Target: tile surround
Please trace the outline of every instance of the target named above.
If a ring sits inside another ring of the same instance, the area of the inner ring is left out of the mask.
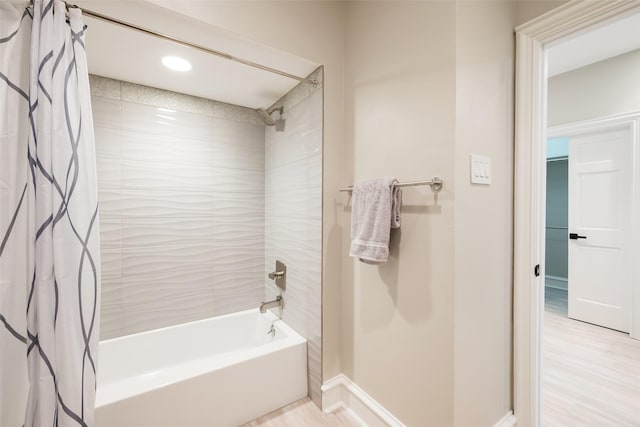
[[[95,76],[90,76],[96,140],[104,279],[102,298],[102,339],[163,327],[258,306],[263,297],[264,231],[264,127],[252,110]]]
[[[282,259],[288,265],[288,280],[283,317],[291,326],[308,339],[309,395],[319,405],[321,378],[321,323],[322,73],[320,69],[311,76],[321,82],[317,88],[302,83],[275,104],[285,106],[286,130],[282,133],[264,125],[253,110],[213,101],[90,75],[96,139],[101,223],[103,277],[101,339],[115,337],[255,307],[265,298],[277,295],[276,287],[264,276],[272,270],[276,259]]]
[[[322,90],[321,83],[316,89],[307,84],[300,84],[273,106],[284,105],[284,116],[286,120],[285,132],[276,132],[273,127],[268,127],[266,133],[266,204],[265,274],[272,271],[277,258],[287,264],[287,289],[283,296],[285,303],[282,318],[308,340],[308,351],[309,389],[312,400],[319,405],[321,400],[321,255],[322,225],[320,220],[322,209]],[[268,297],[276,296],[278,291],[271,281],[266,280],[266,290]],[[322,82],[322,73],[319,69],[311,76]]]

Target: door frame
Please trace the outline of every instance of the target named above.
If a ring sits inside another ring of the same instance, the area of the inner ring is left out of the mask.
[[[640,222],[638,218],[640,211],[640,173],[639,169],[640,161],[640,112],[612,116],[598,119],[594,119],[551,127],[547,131],[547,138],[560,137],[569,137],[595,131],[610,129],[624,129],[630,131],[631,141],[631,189],[631,230],[630,251],[632,259],[638,259],[640,255]],[[632,315],[629,335],[636,339],[640,339],[640,314],[640,298],[633,298],[631,302],[631,309]],[[636,263],[631,264],[631,284],[633,296],[640,296],[640,266]]]
[[[513,341],[514,363],[514,413],[519,427],[539,427],[541,411],[541,334],[544,304],[544,272],[535,275],[536,265],[544,265],[545,192],[546,186],[547,72],[546,49],[555,43],[606,24],[640,12],[640,0],[620,0],[592,1],[572,0],[555,9],[516,28],[516,85],[514,191],[514,331]],[[632,327],[632,332],[640,333],[640,313],[634,309]],[[634,292],[634,306],[640,306],[640,292]]]

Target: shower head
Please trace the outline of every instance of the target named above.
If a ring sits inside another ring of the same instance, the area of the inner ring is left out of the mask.
[[[283,132],[285,129],[285,125],[286,121],[283,117],[284,107],[280,106],[269,111],[261,108],[255,110],[259,116],[266,126],[275,126],[275,130],[278,132]],[[276,120],[273,119],[272,114],[277,111],[279,114],[279,118]]]
[[[264,108],[260,108],[255,110],[258,114],[262,121],[268,126],[272,126],[276,125],[274,120],[271,116],[269,112],[267,112]]]
[[[279,118],[279,119],[275,121],[275,128],[276,132],[284,132],[285,128],[286,120],[282,118]]]

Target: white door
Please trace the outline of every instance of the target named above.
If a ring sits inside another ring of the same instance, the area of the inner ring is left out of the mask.
[[[569,136],[569,222],[568,314],[571,318],[626,332],[630,332],[632,300],[631,238],[632,178],[632,133],[629,127],[609,127]]]

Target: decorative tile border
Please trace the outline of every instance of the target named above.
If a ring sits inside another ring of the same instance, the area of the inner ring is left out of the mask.
[[[130,102],[175,110],[185,112],[193,113],[211,117],[213,116],[213,107],[214,101],[180,93],[168,91],[147,86],[140,85],[128,82],[122,81],[122,100]]]
[[[91,96],[96,96],[119,100],[121,99],[121,82],[117,80],[90,74],[89,76]]]
[[[264,124],[257,114],[253,109],[231,104],[151,87],[90,74],[90,85],[91,95],[130,102],[144,105],[148,105],[207,116],[256,125]]]
[[[213,117],[223,119],[241,122],[256,125],[264,126],[264,123],[253,109],[217,101],[213,103]]]

